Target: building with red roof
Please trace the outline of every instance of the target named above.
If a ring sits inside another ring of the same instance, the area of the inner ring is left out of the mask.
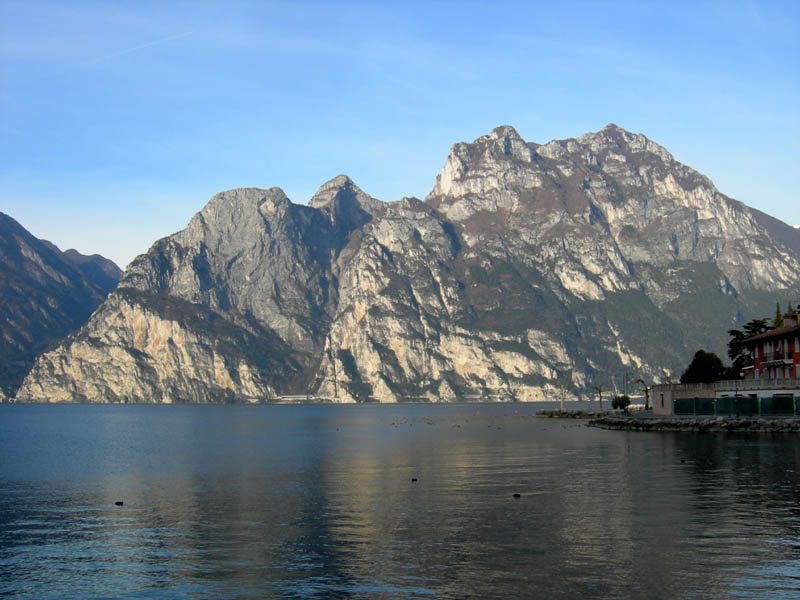
[[[737,379],[695,384],[678,384],[666,383],[653,386],[651,393],[653,400],[653,412],[658,415],[753,416],[800,416],[800,305],[797,309],[785,314],[779,327],[743,340],[752,358],[752,363],[743,369],[744,379]]]
[[[747,338],[743,342],[748,348],[753,359],[753,363],[744,369],[744,377],[750,379],[775,379],[800,378],[800,306],[798,309],[784,315],[782,324],[778,327],[761,334]]]

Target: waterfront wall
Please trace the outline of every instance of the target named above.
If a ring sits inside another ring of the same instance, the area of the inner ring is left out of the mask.
[[[731,415],[735,414],[754,415],[800,415],[800,378],[756,380],[728,380],[705,384],[663,384],[654,386],[651,392],[653,411],[656,415],[669,416],[677,414],[714,415]]]

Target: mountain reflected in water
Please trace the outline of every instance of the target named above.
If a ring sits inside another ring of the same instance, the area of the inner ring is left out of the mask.
[[[800,589],[800,439],[787,436],[738,436],[606,431],[586,428],[579,422],[533,417],[541,405],[282,406],[5,406],[0,414],[0,593],[41,598],[82,597],[384,597],[437,598],[548,596],[681,597],[795,597]]]

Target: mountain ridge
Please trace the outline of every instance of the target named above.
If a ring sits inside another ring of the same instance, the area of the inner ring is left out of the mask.
[[[501,126],[471,142],[454,144],[429,196],[384,203],[361,191],[349,177],[340,174],[322,185],[307,205],[293,204],[279,188],[240,188],[216,194],[183,230],[160,240],[130,264],[117,287],[89,323],[59,347],[41,356],[16,396],[19,401],[184,402],[263,401],[287,394],[308,394],[335,401],[451,400],[466,397],[524,400],[543,399],[559,386],[580,391],[632,371],[649,380],[673,376],[701,342],[724,346],[724,332],[749,315],[759,313],[773,295],[800,296],[796,275],[800,259],[786,230],[717,191],[709,179],[675,160],[667,150],[645,137],[610,124],[597,132],[541,144],[526,142],[511,126]]]

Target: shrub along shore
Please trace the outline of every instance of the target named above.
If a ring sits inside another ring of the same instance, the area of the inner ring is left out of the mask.
[[[800,417],[694,417],[690,418],[652,417],[631,417],[616,415],[610,415],[591,420],[586,424],[589,426],[615,430],[713,432],[774,433],[800,433]]]

